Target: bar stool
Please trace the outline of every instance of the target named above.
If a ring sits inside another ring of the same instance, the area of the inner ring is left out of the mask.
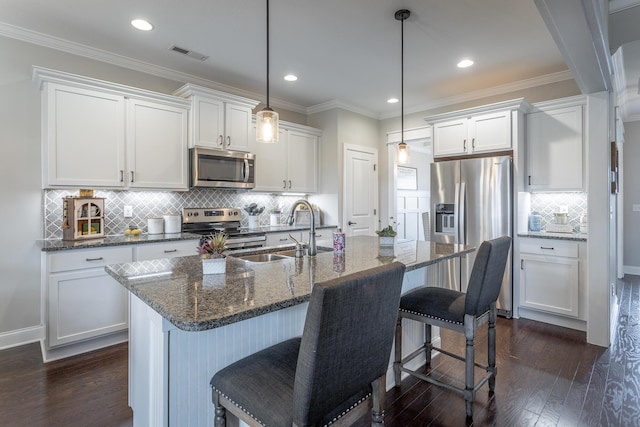
[[[298,426],[349,425],[365,414],[368,409],[372,408],[372,425],[382,425],[386,390],[386,373],[391,352],[405,266],[398,261],[365,271],[314,284],[302,337],[287,340],[242,359],[217,372],[211,380],[212,396],[215,409],[215,427],[226,426],[226,409],[251,426]]]
[[[488,380],[490,393],[495,390],[496,364],[496,335],[495,331],[496,311],[496,301],[499,295],[511,242],[511,238],[506,236],[483,242],[478,250],[469,281],[467,292],[464,293],[449,289],[434,287],[420,287],[409,292],[401,297],[399,314],[396,327],[394,371],[395,385],[400,386],[401,373],[405,372],[418,378],[462,395],[465,400],[466,417],[472,417],[473,403],[476,391]],[[431,354],[434,349],[443,354],[465,362],[465,387],[461,388],[438,380],[431,376]],[[465,358],[433,346],[431,340],[431,325],[463,333],[466,339]],[[402,359],[402,321],[403,317],[425,323],[425,344]],[[488,367],[475,363],[474,340],[477,328],[488,321]],[[405,367],[406,363],[424,352],[426,356],[426,374]],[[474,365],[483,369],[488,373],[476,383],[474,377]]]

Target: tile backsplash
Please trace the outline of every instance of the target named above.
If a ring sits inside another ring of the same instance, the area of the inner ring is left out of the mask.
[[[531,211],[536,211],[541,214],[542,222],[542,230],[546,225],[554,223],[554,213],[558,212],[560,206],[568,206],[568,223],[572,225],[577,232],[579,228],[581,214],[582,215],[587,213],[587,193],[531,193],[530,204]]]
[[[180,214],[183,207],[197,208],[202,207],[235,207],[242,208],[251,203],[255,203],[259,206],[264,206],[265,210],[259,217],[259,226],[269,226],[269,213],[271,209],[281,209],[281,224],[285,221],[292,204],[300,196],[280,196],[280,195],[210,189],[193,189],[187,192],[155,191],[106,191],[96,190],[94,196],[105,198],[104,214],[105,218],[105,234],[110,235],[122,233],[127,226],[134,225],[147,232],[147,218],[154,217],[161,217],[165,214]],[[44,226],[43,235],[44,239],[62,238],[62,197],[79,195],[77,190],[43,190],[43,208]],[[133,218],[124,218],[124,205],[133,206]],[[248,226],[248,215],[243,210],[241,225]]]

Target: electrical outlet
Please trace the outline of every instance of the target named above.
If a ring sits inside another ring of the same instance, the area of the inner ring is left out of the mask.
[[[633,212],[640,212],[640,204],[633,204],[632,207]]]
[[[133,207],[130,205],[125,205],[124,208],[124,216],[125,218],[129,218],[133,217]]]

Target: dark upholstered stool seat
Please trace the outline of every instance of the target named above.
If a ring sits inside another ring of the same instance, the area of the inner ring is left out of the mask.
[[[489,383],[490,392],[494,391],[496,371],[496,338],[495,333],[496,303],[501,287],[511,242],[510,237],[502,237],[483,242],[478,250],[469,281],[466,293],[435,287],[424,287],[418,288],[402,296],[396,328],[394,372],[396,386],[400,385],[401,373],[404,372],[436,385],[443,387],[462,395],[465,400],[465,409],[467,416],[471,418],[475,393],[485,382]],[[465,362],[465,387],[461,388],[441,381],[431,375],[431,354],[434,349],[443,354]],[[436,347],[431,342],[431,326],[450,329],[464,334],[466,339],[465,358]],[[402,318],[414,320],[424,323],[425,344],[403,358],[402,353]],[[474,341],[477,327],[488,322],[488,362],[486,366],[475,363]],[[421,354],[425,354],[427,372],[420,372],[405,367],[408,362]],[[488,374],[476,383],[474,376],[474,367],[484,368]]]
[[[353,274],[314,284],[302,337],[287,340],[242,359],[218,371],[211,380],[217,427],[225,426],[227,409],[252,426],[320,426],[328,424],[349,425],[371,408],[373,424],[382,424],[386,389],[386,375],[392,346],[405,266],[395,262],[360,273]]]

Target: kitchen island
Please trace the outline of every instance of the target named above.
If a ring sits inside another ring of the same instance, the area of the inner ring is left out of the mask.
[[[134,426],[210,426],[214,417],[210,396],[209,380],[215,372],[239,359],[269,346],[302,334],[307,306],[313,284],[343,275],[359,272],[396,260],[404,263],[408,268],[403,282],[403,292],[425,284],[426,267],[446,259],[463,256],[476,248],[466,246],[415,241],[398,241],[393,248],[379,248],[377,237],[362,237],[347,238],[345,255],[335,257],[332,251],[318,253],[316,257],[290,258],[269,262],[248,262],[233,256],[227,257],[225,274],[203,276],[200,258],[194,256],[111,265],[105,270],[130,292],[129,367],[129,403],[134,413]],[[422,327],[408,324],[405,338],[407,353],[421,345]],[[332,241],[318,241],[318,248],[331,249]],[[392,374],[389,370],[389,384],[393,386]]]

